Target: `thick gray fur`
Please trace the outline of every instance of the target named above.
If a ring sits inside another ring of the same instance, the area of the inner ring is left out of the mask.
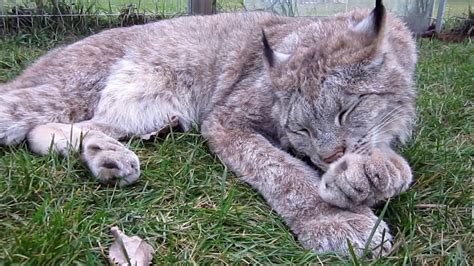
[[[356,253],[360,255],[378,218],[369,207],[408,188],[412,178],[410,167],[404,159],[392,150],[391,145],[396,139],[404,141],[409,137],[414,115],[415,90],[413,80],[416,58],[414,41],[404,25],[396,18],[383,12],[383,6],[379,6],[372,12],[356,11],[324,19],[294,18],[280,17],[265,13],[240,13],[178,18],[129,28],[111,29],[50,52],[31,65],[17,78],[0,86],[0,145],[16,144],[26,139],[34,153],[45,154],[52,148],[65,155],[72,149],[78,151],[94,175],[102,182],[124,185],[134,182],[140,174],[138,156],[116,140],[153,133],[177,117],[185,131],[197,124],[213,152],[246,182],[262,194],[274,210],[280,214],[304,246],[317,252],[337,252],[349,255],[347,240],[351,241]],[[383,255],[390,251],[391,237],[383,220],[376,230],[369,247]],[[262,31],[269,45],[264,48]],[[302,161],[306,157],[313,167]]]

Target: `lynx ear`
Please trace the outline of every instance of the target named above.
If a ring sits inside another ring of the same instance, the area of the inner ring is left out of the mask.
[[[368,17],[367,17],[352,27],[351,30],[355,33],[364,35],[370,42],[380,39],[381,35],[383,35],[383,30],[385,22],[386,13],[385,8],[382,3],[382,0],[376,0],[376,5]]]
[[[290,56],[290,55],[274,51],[272,49],[269,44],[264,31],[262,28],[262,40],[264,48],[264,55],[267,62],[270,68],[271,68],[288,60]]]

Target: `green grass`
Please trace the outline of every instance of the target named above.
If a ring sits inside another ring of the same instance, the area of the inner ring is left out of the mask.
[[[454,16],[458,16],[465,17],[468,11],[468,7],[471,6],[471,8],[474,8],[474,1],[472,0],[448,0],[446,4],[445,14],[445,18],[448,18]],[[435,11],[434,15],[436,15],[437,9],[435,9]]]
[[[26,0],[22,1],[10,0],[5,1],[0,1],[0,34],[15,33],[20,33],[37,34],[42,31],[51,32],[60,32],[64,34],[74,33],[83,35],[94,33],[102,29],[123,26],[139,24],[188,14],[188,0],[53,0]],[[243,0],[218,0],[216,3],[216,12],[222,12],[238,11],[243,9]]]
[[[124,188],[105,187],[97,184],[77,157],[60,158],[54,154],[42,157],[35,156],[27,150],[26,145],[0,148],[0,263],[55,264],[106,264],[107,249],[113,240],[109,230],[112,225],[119,225],[126,233],[140,235],[158,250],[154,258],[155,264],[186,263],[326,263],[352,263],[349,258],[344,259],[333,255],[319,256],[302,248],[279,217],[268,206],[259,194],[241,182],[208,151],[203,138],[194,133],[169,135],[166,139],[147,143],[135,140],[128,143],[141,159],[142,177],[136,185]],[[473,108],[474,90],[473,83],[474,47],[471,43],[451,44],[424,40],[419,42],[420,54],[417,76],[419,95],[418,103],[419,121],[413,140],[402,150],[414,169],[416,181],[409,191],[390,201],[384,218],[390,225],[395,238],[395,250],[389,257],[376,261],[364,260],[378,264],[429,264],[466,265],[472,263],[472,184],[473,132],[474,112]],[[0,42],[0,83],[16,76],[27,64],[64,39],[60,36],[35,35],[4,37]]]
[[[164,13],[175,14],[186,13],[188,6],[188,0],[74,0],[76,1],[68,0],[61,0],[58,2],[68,3],[66,4],[74,3],[74,6],[83,6],[87,8],[92,8],[92,10],[96,10],[107,13],[114,13],[118,12],[129,5],[133,5],[139,8],[140,11],[154,12],[159,14]],[[234,10],[243,7],[243,0],[217,0],[217,5],[225,10]],[[16,5],[20,4],[29,7],[33,7],[37,6],[35,2],[40,2],[40,0],[29,0],[23,1],[7,0],[2,3],[6,10],[10,9]],[[49,6],[50,2],[43,0],[44,4]]]

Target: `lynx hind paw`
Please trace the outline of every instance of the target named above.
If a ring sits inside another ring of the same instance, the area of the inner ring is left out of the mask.
[[[99,182],[106,184],[118,184],[120,187],[134,183],[138,178],[140,174],[139,160],[135,153],[128,149],[119,142],[111,138],[96,137],[98,138],[91,137],[84,143],[82,155],[84,160],[92,173],[98,178]]]
[[[305,224],[304,233],[297,235],[304,246],[318,253],[338,253],[349,257],[353,251],[357,257],[361,257],[367,250],[367,254],[371,257],[376,257],[385,256],[389,254],[392,248],[392,238],[387,225],[383,220],[377,225],[378,218],[369,210],[367,211],[371,213],[363,214],[343,211],[341,214],[337,214],[333,216],[313,220]],[[375,230],[373,235],[371,236],[373,230]]]

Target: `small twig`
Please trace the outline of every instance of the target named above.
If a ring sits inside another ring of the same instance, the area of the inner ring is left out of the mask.
[[[415,207],[418,208],[425,209],[440,208],[444,208],[448,205],[442,204],[416,204]]]

